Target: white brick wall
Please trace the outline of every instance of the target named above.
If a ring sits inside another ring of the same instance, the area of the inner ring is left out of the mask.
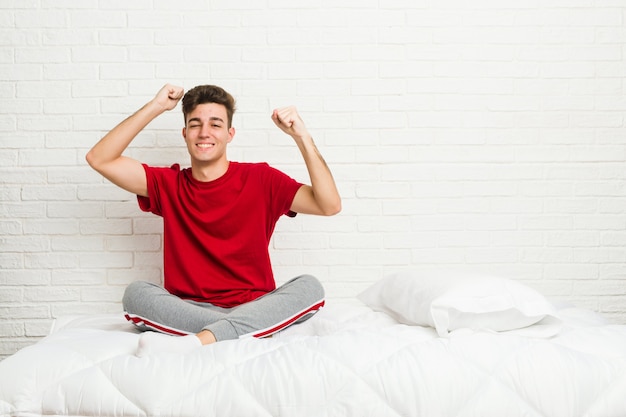
[[[300,217],[279,222],[271,250],[279,283],[303,271],[319,275],[331,298],[349,298],[389,271],[408,266],[451,266],[484,270],[523,280],[550,296],[597,310],[626,324],[626,84],[626,0],[524,2],[508,0],[432,1],[411,0],[322,2],[203,0],[188,1],[4,0],[0,6],[0,358],[43,337],[53,319],[61,315],[119,311],[124,285],[136,279],[160,281],[161,244],[159,219],[138,211],[133,197],[106,183],[85,165],[84,153],[108,130],[143,104],[167,81],[190,87],[202,83],[219,83],[239,98],[238,133],[229,153],[232,159],[269,162],[303,181],[307,175],[293,142],[274,127],[269,117],[272,107],[296,103],[335,175],[344,199],[344,211],[335,218]],[[182,115],[178,109],[154,122],[134,143],[128,153],[154,165],[188,161],[180,137]]]

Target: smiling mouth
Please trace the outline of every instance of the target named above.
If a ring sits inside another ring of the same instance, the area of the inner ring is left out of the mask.
[[[215,144],[209,143],[199,143],[195,145],[201,149],[207,149],[211,148],[215,146]]]

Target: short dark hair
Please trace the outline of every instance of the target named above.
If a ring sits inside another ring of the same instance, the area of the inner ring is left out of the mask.
[[[232,121],[234,113],[236,109],[236,102],[232,95],[227,92],[221,87],[213,85],[201,85],[193,88],[186,92],[182,100],[182,109],[186,124],[188,114],[192,112],[198,105],[208,103],[216,103],[225,106],[227,112],[228,122],[228,128],[232,127]]]

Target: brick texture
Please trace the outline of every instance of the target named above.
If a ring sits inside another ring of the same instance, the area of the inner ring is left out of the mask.
[[[333,218],[298,217],[279,221],[271,248],[278,283],[304,272],[319,275],[331,299],[350,298],[390,271],[408,267],[451,267],[484,271],[522,280],[550,297],[599,311],[618,322],[626,324],[626,83],[626,4],[625,0],[522,2],[509,0],[443,1],[430,2],[415,0],[319,2],[198,0],[172,3],[167,1],[30,0],[0,2],[0,303],[0,358],[40,339],[54,319],[62,315],[119,311],[124,286],[136,278],[161,282],[162,227],[157,218],[138,211],[134,197],[114,188],[86,166],[84,154],[103,134],[146,102],[167,81],[189,88],[201,83],[221,84],[238,98],[237,136],[230,146],[230,159],[267,162],[306,182],[304,165],[291,139],[276,129],[269,116],[273,107],[296,104],[337,179],[344,203],[343,213]],[[153,122],[133,143],[127,154],[150,164],[188,163],[180,134],[182,117],[179,108]]]

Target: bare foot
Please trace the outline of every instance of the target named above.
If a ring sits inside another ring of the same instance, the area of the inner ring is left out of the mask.
[[[187,353],[197,348],[202,346],[201,340],[195,335],[177,336],[173,336],[155,332],[149,331],[141,334],[138,344],[138,348],[136,352],[136,356],[143,357],[151,354],[164,352],[179,353]]]

